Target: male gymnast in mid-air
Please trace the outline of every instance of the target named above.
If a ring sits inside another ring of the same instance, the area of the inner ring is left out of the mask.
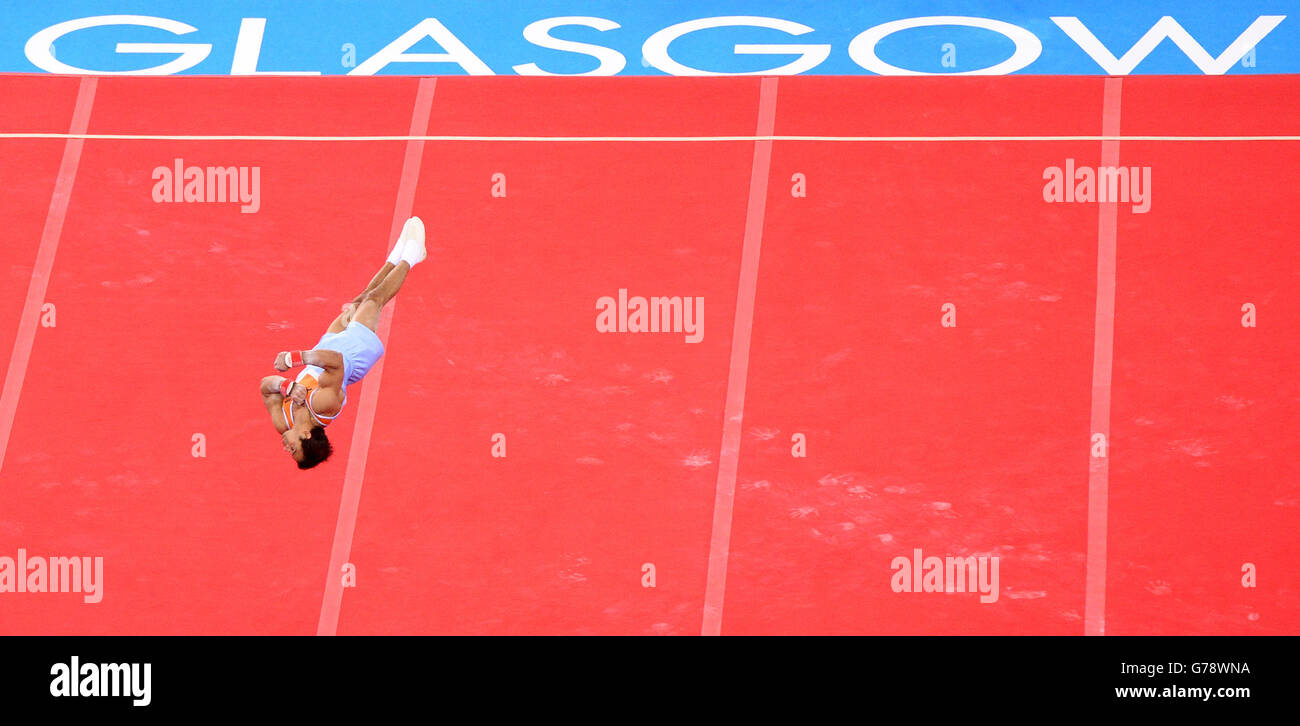
[[[312,350],[279,352],[273,366],[281,372],[303,366],[297,377],[269,376],[261,379],[260,392],[275,429],[281,434],[283,447],[302,469],[309,469],[326,460],[333,450],[325,434],[325,427],[337,418],[346,402],[346,387],[360,381],[384,353],[384,347],[376,332],[381,310],[398,293],[409,270],[426,258],[424,227],[419,217],[411,217],[405,224],[386,262],[359,296],[342,306],[342,311]]]

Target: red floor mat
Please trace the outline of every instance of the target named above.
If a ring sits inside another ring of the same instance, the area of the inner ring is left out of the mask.
[[[754,151],[756,134],[760,79],[551,79],[439,77],[430,109],[429,134],[526,137],[517,141],[438,140],[425,143],[413,208],[429,227],[431,260],[413,270],[396,303],[351,550],[358,586],[344,590],[338,633],[700,633],[705,595]],[[772,143],[728,561],[722,633],[1083,633],[1090,441],[1099,206],[1043,202],[1046,167],[1100,164],[1100,140],[914,141],[779,140]],[[0,593],[0,633],[313,633],[317,624],[358,405],[368,381],[349,390],[349,409],[330,430],[336,457],[306,474],[287,461],[253,390],[277,351],[311,344],[387,253],[406,141],[255,140],[89,139],[84,147],[46,298],[57,307],[57,327],[37,329],[0,478],[0,554],[104,556],[104,601],[85,605],[77,595]],[[1152,211],[1119,209],[1106,591],[1106,633],[1297,633],[1297,403],[1296,187],[1298,141],[1122,141],[1120,164],[1152,167]],[[777,136],[1099,136],[1104,79],[1031,77],[940,79],[787,77],[776,86]],[[88,133],[181,136],[405,136],[411,123],[417,78],[129,78],[98,79]],[[12,350],[65,141],[12,135],[67,132],[79,79],[0,75],[0,216],[0,351]],[[1300,77],[1124,78],[1121,123],[1124,135],[1294,135]],[[260,167],[261,209],[252,215],[229,203],[154,203],[152,170],[181,158],[187,165]],[[597,334],[595,301],[627,294],[705,297],[705,336]],[[919,548],[928,556],[999,556],[999,595],[892,592],[890,560]],[[506,434],[508,457],[490,456],[492,434]],[[1243,563],[1257,566],[1258,588],[1241,587]],[[1241,327],[1242,304],[1257,306],[1258,327]],[[939,326],[944,303],[956,305],[957,328]],[[807,436],[807,458],[790,456],[794,433]],[[206,458],[191,456],[193,434],[206,436]],[[642,587],[645,564],[655,565],[656,587]]]

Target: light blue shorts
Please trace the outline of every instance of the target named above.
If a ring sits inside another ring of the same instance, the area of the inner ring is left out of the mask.
[[[374,331],[358,321],[351,321],[343,332],[335,333],[326,333],[317,344],[316,348],[336,351],[342,354],[345,386],[354,384],[362,379],[379,359],[383,356],[385,350],[382,342]]]

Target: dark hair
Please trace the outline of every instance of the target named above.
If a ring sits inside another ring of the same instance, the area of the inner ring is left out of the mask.
[[[312,428],[310,438],[304,438],[299,441],[302,451],[302,459],[298,464],[298,468],[306,470],[313,467],[329,458],[332,453],[332,447],[327,437],[323,426],[317,425]]]

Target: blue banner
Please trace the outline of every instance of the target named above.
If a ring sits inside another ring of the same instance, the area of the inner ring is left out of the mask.
[[[0,72],[248,75],[269,73],[311,75],[698,75],[743,74],[898,75],[927,74],[1207,74],[1300,73],[1300,18],[1293,13],[1298,0],[1213,2],[1059,0],[1055,2],[764,0],[735,1],[469,0],[224,0],[220,2],[166,2],[159,0],[41,2],[0,0]]]

